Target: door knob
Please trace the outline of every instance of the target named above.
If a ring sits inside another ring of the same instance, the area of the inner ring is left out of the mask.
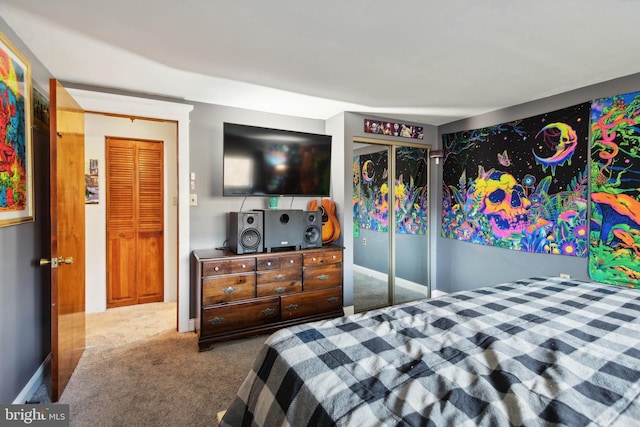
[[[43,266],[50,265],[52,269],[53,268],[57,268],[60,264],[73,264],[74,260],[73,261],[73,257],[60,257],[56,258],[49,259],[43,258],[41,258],[38,265]]]
[[[57,268],[58,266],[58,259],[56,258],[51,259],[41,258],[39,262],[39,265],[42,266],[51,265],[51,268]]]

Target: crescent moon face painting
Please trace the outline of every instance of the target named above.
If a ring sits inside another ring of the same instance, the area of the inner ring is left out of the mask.
[[[363,164],[362,169],[362,176],[364,181],[366,182],[370,182],[374,179],[375,175],[375,168],[372,160],[368,160]]]
[[[566,162],[569,166],[571,163],[571,158],[577,146],[578,140],[577,135],[573,128],[566,123],[552,123],[543,127],[536,135],[536,139],[542,133],[543,139],[549,148],[556,150],[554,155],[548,158],[544,158],[540,157],[532,150],[536,162],[542,166],[544,172],[550,166],[552,175],[555,175],[556,167],[561,166]]]

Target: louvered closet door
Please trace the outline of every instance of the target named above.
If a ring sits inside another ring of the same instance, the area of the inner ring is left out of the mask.
[[[150,302],[162,301],[164,284],[163,271],[163,146],[161,142],[152,142],[112,138],[108,138],[106,151],[107,173],[107,308]]]

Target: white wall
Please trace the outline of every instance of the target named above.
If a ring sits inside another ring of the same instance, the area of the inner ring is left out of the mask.
[[[173,122],[166,122],[138,119],[132,120],[128,118],[89,113],[85,114],[85,161],[87,174],[89,167],[89,159],[97,159],[99,170],[99,204],[85,204],[86,216],[86,313],[106,311],[106,203],[105,198],[106,180],[105,137],[123,137],[135,139],[160,140],[164,142],[164,196],[165,200],[164,223],[165,232],[164,249],[164,302],[172,302],[177,300],[177,220],[177,197],[178,193],[177,152],[177,124]]]

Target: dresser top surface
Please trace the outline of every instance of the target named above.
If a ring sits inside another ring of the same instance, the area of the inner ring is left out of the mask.
[[[324,245],[319,248],[314,248],[297,250],[279,251],[256,253],[238,255],[227,249],[200,249],[192,251],[193,256],[200,261],[211,259],[226,258],[269,257],[298,253],[320,253],[329,251],[342,250],[343,246],[333,245]]]

